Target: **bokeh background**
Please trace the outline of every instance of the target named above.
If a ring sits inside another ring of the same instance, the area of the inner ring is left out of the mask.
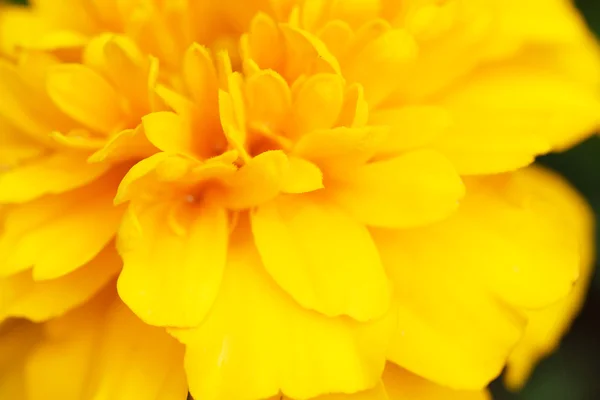
[[[596,261],[596,273],[586,303],[570,331],[563,341],[559,350],[540,364],[525,388],[520,393],[510,393],[504,389],[501,377],[491,385],[495,400],[600,400],[600,262]],[[597,248],[600,249],[600,138],[594,137],[565,153],[546,156],[540,159],[541,163],[557,171],[570,180],[587,199],[594,209],[598,223],[597,230]],[[576,0],[577,4],[580,8],[593,31],[600,37],[600,0]],[[5,0],[13,3],[26,4],[28,0]]]

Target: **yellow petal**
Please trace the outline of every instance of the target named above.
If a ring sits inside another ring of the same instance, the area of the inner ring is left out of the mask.
[[[394,322],[388,318],[375,322],[360,324],[346,318],[328,318],[300,307],[285,294],[269,277],[262,267],[248,228],[240,225],[233,236],[222,286],[215,304],[203,324],[192,330],[171,330],[187,347],[185,361],[191,392],[195,398],[207,400],[250,400],[268,398],[281,392],[295,399],[304,399],[331,392],[354,392],[373,387],[378,381],[384,365],[384,355],[387,344],[387,335]]]
[[[500,372],[509,354],[525,327],[525,310],[549,306],[568,294],[578,274],[579,260],[577,234],[557,208],[517,172],[514,176],[499,176],[468,182],[466,196],[456,214],[443,222],[426,227],[405,232],[377,231],[374,236],[384,263],[395,285],[395,299],[401,323],[392,344],[389,358],[400,365],[433,381],[456,388],[478,389],[483,387]],[[427,357],[433,352],[439,356],[434,359]]]
[[[448,129],[452,124],[452,116],[445,108],[434,106],[404,106],[404,107],[376,110],[369,115],[369,124],[374,125],[382,125],[390,127],[390,132],[385,141],[382,143],[378,153],[382,156],[397,155],[404,151],[422,147],[429,145],[438,137],[446,133]]]
[[[317,74],[309,78],[294,91],[293,112],[289,134],[294,138],[298,137],[316,130],[325,130],[333,127],[333,124],[337,121],[343,106],[344,96],[344,81],[339,75],[329,74]]]
[[[252,227],[257,247],[266,269],[279,285],[304,307],[316,310],[328,316],[348,315],[358,320],[363,321],[379,318],[388,310],[390,298],[390,288],[376,249],[366,228],[335,207],[314,198],[307,197],[287,196],[276,199],[272,203],[260,206],[252,216]]]
[[[147,206],[140,209],[130,208],[119,230],[118,247],[124,262],[123,270],[118,281],[119,294],[125,303],[145,322],[153,325],[179,327],[190,327],[199,325],[209,310],[219,290],[225,262],[228,234],[228,221],[226,212],[222,209],[207,206],[173,205],[161,205]],[[172,220],[183,228],[175,230],[170,226]]]
[[[242,49],[245,50],[245,60],[250,59],[254,61],[263,69],[279,70],[284,58],[284,47],[282,38],[276,23],[272,18],[263,12],[259,12],[252,20],[249,29],[248,34],[242,37]]]
[[[353,60],[348,62],[349,65],[343,65],[344,76],[351,82],[360,82],[365,89],[365,98],[371,107],[377,106],[391,94],[399,81],[398,75],[403,73],[404,66],[414,60],[417,55],[417,46],[414,40],[406,31],[398,29],[392,29],[371,40],[353,56]]]
[[[82,267],[71,273],[53,280],[39,281],[34,281],[31,275],[31,271],[25,271],[7,278],[0,279],[0,319],[7,317],[16,317],[25,318],[37,322],[41,322],[59,316],[90,299],[96,293],[110,280],[115,277],[121,267],[121,261],[113,248],[109,245],[91,261]]]
[[[470,391],[454,390],[438,385],[398,367],[391,363],[388,363],[382,378],[389,400],[491,400],[491,396],[485,390],[477,391]]]
[[[252,127],[261,131],[265,131],[269,132],[281,129],[290,113],[292,105],[292,95],[287,83],[279,74],[271,70],[263,70],[249,77],[246,82],[245,93],[247,99],[249,120]]]
[[[108,294],[104,292],[90,303],[46,324],[47,338],[40,343],[29,357],[26,373],[30,400],[54,399],[77,400],[84,398],[126,400],[141,396],[145,399],[160,400],[179,400],[186,397],[187,389],[186,380],[183,369],[183,348],[161,329],[148,326],[135,317],[116,297],[111,289]]]
[[[60,195],[48,196],[7,210],[4,230],[0,238],[0,276],[7,276],[33,267],[33,280],[43,280],[56,278],[69,273],[88,262],[105,247],[114,235],[122,214],[122,208],[112,206],[112,200],[114,189],[113,177],[110,176],[91,185]]]
[[[217,74],[210,51],[207,48],[194,43],[187,51],[183,63],[183,70],[182,72],[187,88],[195,102],[205,108],[211,108],[216,112],[218,88]]]
[[[0,172],[0,181],[2,172],[14,167],[23,162],[39,157],[46,149],[42,144],[36,141],[23,132],[0,117]]]
[[[500,65],[475,74],[460,85],[441,102],[453,114],[455,122],[448,134],[441,138],[437,146],[450,157],[462,174],[488,174],[513,170],[531,163],[534,157],[553,148],[561,148],[572,145],[589,135],[600,125],[600,98],[592,91],[571,83],[558,75],[542,71],[532,63],[530,67],[526,65]]]
[[[285,70],[283,75],[288,82],[293,82],[300,76],[304,74],[312,75],[322,73],[331,74],[340,74],[340,69],[338,61],[329,51],[323,42],[311,33],[288,25],[280,25],[280,30],[283,36],[284,42],[288,50],[285,65]]]
[[[88,127],[102,133],[110,133],[120,124],[123,114],[120,105],[121,100],[113,87],[101,76],[89,68],[79,64],[63,64],[52,67],[48,72],[47,83],[48,93],[56,105],[67,115]]]
[[[220,200],[225,207],[232,209],[243,209],[257,206],[271,200],[281,192],[285,175],[289,169],[289,162],[287,157],[282,151],[276,150],[262,153],[252,159],[245,165],[223,182],[224,192]]]
[[[0,172],[0,203],[22,203],[36,199],[44,195],[64,193],[90,183],[106,172],[110,166],[106,164],[87,164],[85,153],[56,152],[32,160],[27,163],[4,172]]]
[[[323,188],[323,175],[319,168],[314,164],[306,160],[293,156],[288,158],[289,166],[284,175],[281,189],[283,193],[305,193],[314,191]]]
[[[194,158],[198,149],[196,136],[186,125],[184,120],[179,116],[172,112],[156,112],[144,116],[142,120],[144,131],[149,141],[155,146],[163,151],[178,154],[188,155]]]
[[[121,131],[112,136],[103,146],[90,156],[87,161],[91,163],[97,163],[105,161],[110,161],[114,162],[123,160],[134,159],[142,159],[150,156],[159,151],[154,145],[149,142],[142,125],[140,125],[135,129],[129,129]]]
[[[18,49],[22,46],[32,42],[49,31],[48,21],[45,21],[39,13],[29,8],[18,6],[10,6],[7,4],[2,4],[0,11],[0,53],[6,56],[15,57],[18,55]]]
[[[428,150],[417,150],[388,160],[369,163],[359,168],[344,180],[330,184],[330,192],[333,199],[359,221],[367,225],[383,227],[402,228],[428,224],[445,218],[458,208],[459,201],[464,194],[464,187],[461,180],[448,160],[438,153]]]
[[[580,245],[580,257],[581,276],[568,296],[557,303],[541,310],[528,311],[528,323],[524,336],[513,351],[508,361],[508,366],[505,377],[505,382],[513,389],[519,389],[524,385],[533,368],[538,361],[556,349],[562,336],[566,333],[584,301],[593,271],[594,245],[594,229],[593,225],[594,217],[585,201],[563,180],[549,171],[545,171],[541,169],[529,169],[521,174],[524,183],[543,196],[563,219],[569,232],[577,238]]]
[[[342,127],[329,130],[312,132],[302,137],[296,144],[292,152],[295,155],[315,163],[323,172],[327,176],[339,176],[344,177],[365,163],[373,157],[381,143],[387,135],[387,129],[375,127],[353,128]]]

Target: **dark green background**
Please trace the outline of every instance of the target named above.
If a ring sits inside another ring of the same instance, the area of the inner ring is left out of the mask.
[[[515,394],[508,393],[503,389],[500,380],[492,385],[495,400],[600,400],[600,273],[596,275],[584,309],[558,351],[538,367],[529,383],[521,393]],[[543,157],[540,162],[558,171],[565,176],[583,193],[594,208],[597,218],[600,214],[600,139],[593,138],[565,153]],[[600,0],[581,0],[577,2],[593,30],[600,35]],[[26,3],[26,0],[10,0],[14,3]]]

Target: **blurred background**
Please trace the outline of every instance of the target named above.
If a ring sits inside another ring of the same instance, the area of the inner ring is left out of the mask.
[[[539,365],[526,387],[519,393],[509,393],[503,388],[500,379],[492,385],[495,400],[600,400],[600,272],[600,263],[596,261],[596,272],[584,308],[571,329],[570,333],[565,337],[559,350]],[[600,138],[592,138],[566,153],[551,155],[542,158],[540,162],[554,169],[570,180],[587,199],[594,209],[596,218],[600,225]],[[578,0],[576,2],[584,14],[591,27],[600,38],[600,0]],[[597,249],[600,249],[600,226],[597,227]]]
[[[491,385],[495,400],[600,400],[600,262],[596,261],[596,272],[585,305],[570,332],[563,341],[560,349],[539,365],[526,387],[520,393],[510,393],[505,390],[500,379]],[[594,137],[565,153],[550,155],[542,158],[540,162],[564,175],[587,199],[594,209],[599,226],[597,226],[597,248],[600,249],[600,138]],[[600,0],[576,0],[593,31],[600,37]],[[7,0],[13,3],[25,4],[28,0]]]

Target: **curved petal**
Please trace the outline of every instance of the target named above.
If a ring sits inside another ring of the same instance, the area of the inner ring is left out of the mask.
[[[124,112],[121,106],[122,101],[115,89],[100,75],[92,69],[80,64],[62,64],[51,67],[48,72],[47,83],[47,91],[54,103],[68,116],[90,128],[102,133],[108,134],[118,127],[123,119]],[[88,95],[93,92],[93,96]]]
[[[52,280],[38,281],[32,280],[31,271],[25,271],[6,278],[0,279],[0,320],[9,317],[15,317],[26,318],[32,321],[40,322],[60,316],[91,298],[110,280],[116,276],[121,267],[122,263],[113,247],[109,245],[90,262],[70,274]]]
[[[441,102],[454,116],[455,123],[447,134],[438,140],[437,147],[450,157],[461,174],[489,174],[513,170],[533,162],[534,157],[553,149],[571,146],[594,132],[600,124],[600,96],[591,88],[586,88],[569,81],[559,74],[540,70],[540,66],[547,64],[544,60],[537,61],[532,55],[519,62],[511,62],[483,69],[457,85]]]
[[[568,294],[579,273],[579,246],[576,233],[550,203],[522,177],[523,172],[512,175],[494,177],[468,182],[467,195],[456,215],[441,223],[405,232],[377,231],[374,236],[384,263],[395,285],[395,301],[400,323],[391,347],[390,358],[400,365],[433,381],[459,388],[478,389],[483,387],[500,372],[511,350],[524,330],[526,310],[550,305]],[[427,355],[437,354],[434,360]]]
[[[163,330],[146,325],[134,316],[118,299],[113,290],[109,288],[91,302],[58,319],[52,320],[45,325],[47,337],[36,347],[27,363],[26,373],[30,400],[56,399],[69,400],[79,400],[83,398],[102,398],[118,400],[137,398],[156,400],[180,400],[186,396],[187,388],[183,367],[183,348]]]
[[[228,235],[228,219],[226,211],[221,208],[188,204],[184,205],[168,204],[139,207],[131,206],[119,230],[118,247],[124,262],[123,270],[118,281],[119,294],[125,303],[145,322],[153,325],[179,327],[191,327],[199,325],[210,309],[219,290],[226,258]]]
[[[417,150],[391,159],[369,163],[359,168],[343,180],[332,182],[328,191],[337,203],[360,222],[370,226],[397,228],[405,228],[429,224],[445,218],[458,208],[459,201],[464,195],[464,185],[449,161],[439,153],[429,150]]]
[[[469,391],[455,390],[445,387],[436,384],[400,368],[388,362],[382,378],[389,400],[491,400],[491,397],[486,390],[474,391]]]
[[[6,218],[3,232],[0,236],[0,276],[8,276],[33,267],[33,280],[53,279],[72,272],[95,257],[115,235],[124,208],[112,206],[112,198],[117,187],[112,174],[90,185],[63,194],[43,197],[31,202],[9,208],[6,212]]]
[[[83,153],[57,152],[52,154],[39,157],[5,172],[0,172],[0,203],[22,203],[36,199],[44,195],[63,193],[80,187],[93,181],[102,175],[110,168],[110,164],[90,164],[86,162],[87,155]]]
[[[232,239],[223,284],[213,308],[202,325],[195,329],[170,331],[187,346],[185,361],[191,392],[194,397],[206,400],[251,400],[273,396],[281,391],[292,398],[304,399],[331,392],[354,392],[375,386],[383,369],[387,339],[395,321],[391,317],[362,325],[347,318],[329,318],[299,307],[274,283],[263,269],[248,227],[241,221]]]
[[[569,328],[571,323],[582,306],[593,271],[594,247],[594,217],[589,207],[581,197],[563,180],[551,172],[540,169],[531,169],[522,174],[526,184],[545,198],[557,211],[563,218],[565,222],[569,227],[569,231],[577,237],[580,245],[581,263],[581,276],[568,296],[557,303],[541,310],[528,311],[528,323],[524,336],[513,351],[508,361],[508,366],[505,377],[505,381],[510,388],[518,389],[523,386],[536,363],[555,349],[559,344],[561,338]]]
[[[329,316],[347,315],[363,322],[380,317],[389,309],[391,290],[375,246],[366,228],[339,209],[316,198],[295,196],[281,196],[271,203],[260,206],[252,215],[252,228],[258,250],[267,271],[282,288],[304,307],[315,310]]]

